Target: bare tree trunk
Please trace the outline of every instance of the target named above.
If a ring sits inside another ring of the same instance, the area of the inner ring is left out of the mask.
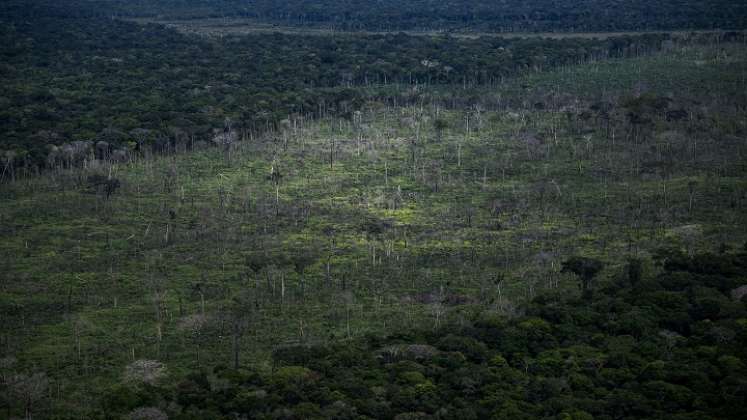
[[[240,342],[241,330],[241,326],[238,320],[234,322],[233,346],[233,361],[234,369],[239,369]]]

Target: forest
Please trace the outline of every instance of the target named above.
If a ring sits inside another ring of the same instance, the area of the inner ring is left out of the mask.
[[[82,21],[75,19],[59,24],[51,18],[4,26],[1,34],[4,84],[0,88],[5,103],[0,122],[5,144],[18,147],[16,161],[30,160],[28,166],[43,165],[48,155],[47,147],[78,138],[99,138],[117,147],[126,147],[133,130],[148,130],[154,142],[163,142],[170,132],[205,135],[228,116],[242,132],[272,129],[293,113],[305,117],[350,114],[367,99],[378,98],[391,101],[400,96],[399,104],[413,103],[418,100],[387,92],[391,85],[431,85],[494,86],[512,75],[587,61],[644,54],[659,48],[666,35],[656,34],[616,38],[602,41],[578,39],[563,40],[482,38],[473,40],[421,37],[394,34],[365,37],[306,37],[272,34],[230,38],[219,41],[186,38],[155,24],[140,29],[135,23],[102,20]],[[303,72],[294,71],[298,63],[303,63]]]
[[[0,10],[0,418],[17,419],[640,419],[741,419],[747,404],[747,63],[746,7],[738,2],[540,1],[300,1],[228,0],[90,1],[6,0]],[[162,22],[199,23],[231,18],[233,22],[259,22],[270,30],[239,33],[190,32]]]
[[[556,0],[369,0],[162,0],[155,1],[139,0],[34,0],[30,3],[23,0],[5,0],[5,9],[26,16],[46,15],[88,17],[92,16],[155,17],[167,19],[199,19],[211,17],[241,17],[279,24],[305,26],[322,26],[345,30],[373,30],[394,31],[406,29],[460,31],[487,30],[501,32],[571,32],[717,29],[727,30],[743,29],[747,23],[747,6],[741,2],[728,0]]]

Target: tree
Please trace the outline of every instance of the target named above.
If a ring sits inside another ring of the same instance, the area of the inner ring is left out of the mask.
[[[200,362],[200,353],[199,344],[201,337],[203,331],[208,324],[208,318],[203,314],[197,314],[186,316],[180,319],[178,326],[178,329],[189,335],[195,348],[195,356],[198,363]]]
[[[129,134],[135,141],[135,150],[143,152],[143,147],[146,143],[151,137],[151,131],[147,129],[143,128],[136,128],[131,130]]]
[[[90,186],[95,189],[96,193],[99,195],[104,195],[105,193],[105,198],[108,200],[115,191],[120,187],[120,183],[118,179],[101,175],[95,174],[88,177],[87,181]]]
[[[166,366],[159,361],[142,359],[141,360],[137,360],[128,365],[125,371],[125,380],[129,382],[141,383],[145,383],[150,385],[154,385],[166,375]]]
[[[436,118],[434,121],[434,129],[436,130],[437,136],[437,141],[441,141],[443,134],[443,133],[449,126],[448,122],[444,119],[440,118]]]
[[[218,130],[212,139],[213,143],[222,147],[226,163],[230,163],[231,155],[231,150],[234,144],[239,138],[239,133],[232,128],[232,120],[225,117],[223,130]]]
[[[593,279],[603,267],[603,263],[597,259],[579,256],[575,256],[570,258],[562,263],[562,272],[571,272],[578,276],[581,280],[581,285],[582,293],[585,299],[591,299],[593,288]]]
[[[626,269],[628,280],[631,286],[634,287],[639,283],[642,277],[642,273],[643,269],[641,260],[637,258],[630,258],[626,267]]]
[[[2,165],[3,166],[2,171],[0,174],[0,183],[5,179],[7,173],[9,174],[11,181],[15,181],[16,173],[14,164],[17,157],[17,153],[11,149],[7,151],[0,151],[0,156],[3,160]]]
[[[9,381],[9,387],[12,393],[23,405],[26,419],[30,420],[38,402],[44,398],[46,394],[49,385],[49,381],[45,373],[38,372],[30,375],[22,374],[11,377]]]
[[[168,416],[164,412],[159,409],[155,407],[140,407],[130,412],[126,418],[130,420],[168,420]]]

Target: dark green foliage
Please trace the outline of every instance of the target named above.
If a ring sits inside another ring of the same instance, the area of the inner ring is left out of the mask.
[[[486,0],[381,0],[374,3],[364,0],[335,1],[330,0],[165,0],[142,2],[123,0],[70,0],[63,2],[48,0],[13,1],[6,0],[5,10],[31,16],[35,13],[47,13],[59,16],[109,16],[113,14],[128,16],[154,16],[186,19],[229,16],[253,18],[263,21],[289,25],[329,27],[350,30],[378,30],[427,29],[521,31],[617,31],[626,30],[744,28],[747,11],[742,3],[726,0],[707,0],[698,2],[683,0],[628,0],[617,2],[607,0],[559,1],[537,0],[526,1],[512,0],[501,2]]]
[[[318,118],[333,115],[349,117],[368,99],[386,97],[388,101],[405,104],[417,101],[408,92],[391,97],[384,85],[495,85],[508,76],[590,60],[639,54],[642,50],[657,50],[667,35],[624,36],[607,39],[533,39],[427,37],[398,34],[327,37],[310,37],[277,33],[215,39],[192,38],[157,25],[93,18],[56,18],[40,13],[22,17],[11,13],[0,16],[0,56],[5,58],[2,71],[0,125],[2,150],[15,150],[16,166],[37,167],[74,164],[53,147],[81,140],[101,142],[95,149],[94,157],[110,159],[149,151],[168,152],[194,148],[196,141],[212,141],[214,128],[224,127],[225,118],[230,118],[236,131],[255,134],[280,128],[280,122],[292,115]],[[443,118],[433,123],[440,136],[448,125]],[[271,175],[276,182],[280,172]]]
[[[461,337],[453,335],[447,335],[441,339],[436,343],[436,347],[444,351],[459,352],[465,355],[470,360],[476,362],[483,362],[487,359],[488,351],[487,347],[483,343],[467,337]]]
[[[687,310],[713,315],[720,304],[728,305],[728,296],[699,282],[698,262],[707,256],[697,254],[675,272],[692,278],[686,292],[641,291],[632,299],[633,286],[623,286],[613,294],[599,293],[588,303],[555,295],[537,297],[527,309],[538,314],[552,313],[552,307],[562,307],[569,317],[494,318],[485,313],[468,328],[430,332],[422,334],[439,352],[435,358],[393,362],[374,356],[390,343],[402,343],[408,336],[372,337],[368,340],[317,346],[289,347],[276,350],[273,357],[277,366],[272,372],[256,375],[216,367],[211,374],[190,374],[178,385],[157,390],[162,402],[145,399],[137,390],[128,388],[111,389],[104,401],[110,413],[125,412],[136,405],[151,404],[174,408],[172,401],[179,405],[175,418],[184,418],[185,412],[208,413],[222,419],[239,414],[255,417],[280,415],[304,418],[354,418],[359,414],[374,418],[486,418],[492,416],[516,418],[609,418],[622,415],[638,418],[693,418],[697,417],[740,418],[747,394],[744,390],[745,356],[740,340],[745,338],[747,307],[742,303],[736,305],[729,316],[716,317],[691,329],[674,332],[672,322]],[[613,324],[580,325],[572,320],[591,310],[600,319],[612,310],[619,319],[630,318],[643,309],[659,327],[646,330],[636,337],[620,333]],[[734,274],[713,268],[745,264],[746,254],[724,254],[711,257],[711,273],[730,277]],[[598,269],[597,264],[574,260],[581,273]],[[639,282],[657,281],[675,273],[668,269],[657,278],[640,278]],[[537,346],[532,340],[540,339],[550,344]]]
[[[637,258],[631,258],[628,262],[626,267],[627,271],[627,281],[629,282],[630,286],[634,287],[641,281],[642,273],[642,261]]]
[[[585,297],[590,297],[593,290],[593,280],[603,267],[603,263],[601,261],[591,258],[575,256],[563,262],[563,271],[571,272],[577,275],[581,280],[581,288]]]

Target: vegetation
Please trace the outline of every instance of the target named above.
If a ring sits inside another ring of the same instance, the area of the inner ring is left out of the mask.
[[[470,310],[464,319],[450,321],[436,329],[408,330],[385,337],[369,337],[344,343],[278,348],[273,354],[271,369],[231,369],[223,365],[192,373],[174,386],[133,383],[108,390],[106,411],[125,413],[137,406],[150,405],[177,418],[232,418],[235,414],[258,418],[506,418],[519,419],[552,418],[586,419],[639,418],[739,418],[747,401],[744,348],[747,338],[747,309],[743,301],[734,300],[727,291],[744,281],[739,278],[747,267],[747,253],[743,250],[730,254],[672,255],[660,261],[659,274],[631,275],[638,260],[629,262],[627,272],[613,274],[611,282],[589,301],[581,301],[575,294],[545,293],[521,308],[521,315],[509,320],[491,311]]]
[[[747,53],[742,32],[559,39],[348,34],[315,37],[280,33],[208,38],[188,36],[164,27],[100,18],[102,4],[35,2],[24,10],[6,2],[0,32],[0,318],[0,417],[172,419],[285,418],[740,418],[746,397],[744,345],[747,338],[747,173]]]
[[[0,35],[4,82],[0,92],[4,105],[0,127],[5,134],[5,148],[14,147],[14,166],[25,166],[31,171],[64,153],[54,148],[76,140],[97,140],[128,152],[145,146],[160,149],[190,146],[195,137],[206,137],[228,117],[244,137],[277,128],[279,122],[294,114],[307,119],[329,115],[350,116],[368,98],[392,97],[380,86],[403,85],[429,85],[495,86],[508,76],[602,58],[629,56],[659,49],[666,35],[649,35],[602,40],[562,40],[481,38],[474,40],[388,35],[361,37],[309,37],[275,34],[234,37],[218,40],[193,39],[156,25],[141,27],[133,23],[99,20],[59,20],[42,18],[5,25]],[[399,97],[398,104],[414,103],[413,98]],[[303,72],[293,71],[303,61]]]
[[[503,32],[610,31],[696,29],[743,29],[747,23],[747,6],[739,2],[727,0],[626,0],[622,1],[600,0],[533,0],[529,1],[509,0],[498,2],[491,0],[379,0],[375,2],[360,0],[336,1],[332,0],[180,0],[139,1],[119,0],[68,0],[61,2],[50,0],[6,0],[5,10],[19,12],[27,16],[46,15],[83,17],[98,16],[158,17],[169,19],[193,19],[230,16],[256,19],[265,22],[296,26],[320,26],[346,30],[455,30],[459,31],[484,30]]]

